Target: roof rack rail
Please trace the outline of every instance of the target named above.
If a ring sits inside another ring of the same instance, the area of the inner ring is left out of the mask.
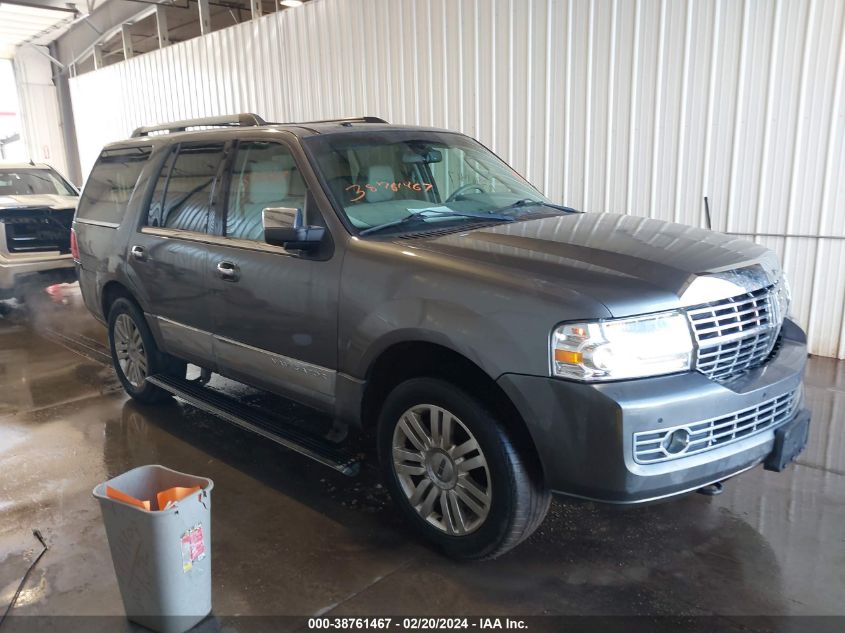
[[[176,121],[150,126],[142,126],[133,131],[132,138],[147,136],[155,132],[162,132],[169,133],[185,131],[189,128],[200,127],[247,127],[262,126],[267,124],[261,117],[252,113],[241,113],[236,115],[226,115]]]
[[[348,124],[355,123],[377,123],[388,124],[386,120],[379,117],[371,116],[361,116],[359,117],[354,117],[308,121],[291,123],[288,125],[302,125],[309,124],[332,123]]]

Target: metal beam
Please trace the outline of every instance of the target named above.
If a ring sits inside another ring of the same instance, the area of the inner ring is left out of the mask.
[[[159,5],[160,6],[156,6],[156,17],[157,33],[159,48],[163,48],[170,45],[169,32],[167,20],[167,15],[164,7]]]
[[[131,37],[131,30],[130,32],[131,25],[125,23],[121,25],[122,46],[123,46],[124,59],[131,59],[134,55],[134,50]]]
[[[75,125],[69,91],[68,77],[76,76],[75,66],[70,65],[62,72],[55,74],[53,79],[56,89],[56,95],[59,108],[60,124],[61,133],[64,143],[67,175],[74,184],[81,184],[82,178],[79,157],[79,152],[76,134]],[[51,56],[58,58],[55,41],[48,46]]]
[[[99,69],[104,67],[103,58],[103,44],[95,44],[93,47],[93,53],[94,65],[95,69]]]
[[[201,33],[203,35],[211,33],[209,0],[197,0]]]
[[[70,2],[64,2],[61,0],[2,0],[2,4],[19,6],[72,13],[75,14],[79,13],[78,9]]]
[[[82,19],[82,23],[83,23],[94,31],[98,35],[102,35],[103,31],[101,30],[90,21],[90,16],[84,16]]]
[[[257,19],[261,17],[263,13],[262,4],[261,0],[250,0],[251,15],[253,20]]]

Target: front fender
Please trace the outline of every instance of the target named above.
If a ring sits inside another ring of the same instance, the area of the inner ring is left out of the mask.
[[[349,241],[344,261],[340,287],[338,343],[339,370],[355,378],[364,378],[371,363],[386,349],[397,342],[425,341],[442,345],[472,361],[494,379],[504,373],[549,375],[549,336],[555,325],[563,320],[610,316],[605,307],[560,283],[514,273],[501,267],[477,264],[391,242]]]
[[[513,334],[485,316],[462,305],[446,301],[414,298],[404,298],[386,302],[360,320],[349,333],[347,348],[341,353],[341,364],[352,376],[363,378],[372,364],[385,350],[398,343],[425,342],[439,345],[460,354],[480,367],[494,379],[506,371],[506,364],[519,362],[525,351],[519,347]]]

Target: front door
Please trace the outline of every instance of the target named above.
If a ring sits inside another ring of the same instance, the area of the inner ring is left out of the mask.
[[[330,407],[334,399],[337,361],[337,308],[340,260],[330,254],[309,255],[266,244],[263,234],[262,211],[268,207],[305,208],[306,221],[311,224],[321,223],[321,218],[310,198],[302,173],[288,146],[280,142],[241,141],[234,154],[220,238],[209,246],[207,266],[211,277],[215,353],[220,373],[322,408]]]
[[[133,277],[143,305],[161,333],[164,350],[206,367],[213,367],[214,359],[211,332],[213,323],[209,310],[209,291],[208,254],[204,242],[212,229],[214,197],[225,154],[223,143],[193,143],[173,147],[162,165],[143,225],[130,243],[128,257],[130,273]]]

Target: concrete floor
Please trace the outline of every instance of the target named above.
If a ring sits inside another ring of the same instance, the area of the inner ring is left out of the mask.
[[[720,613],[723,624],[743,615],[845,615],[845,362],[813,357],[807,377],[807,396],[813,415],[810,445],[797,463],[782,475],[756,469],[729,483],[724,494],[712,499],[697,494],[666,504],[624,511],[582,502],[556,500],[545,523],[531,539],[498,561],[459,565],[435,554],[409,536],[371,469],[351,480],[182,404],[147,409],[129,401],[120,389],[104,354],[105,330],[84,311],[75,286],[63,293],[33,295],[25,306],[0,303],[0,613],[38,549],[30,530],[38,528],[51,546],[34,571],[13,612],[28,615],[122,615],[122,608],[97,505],[90,494],[95,484],[140,464],[158,463],[215,480],[213,515],[214,611],[228,630],[247,630],[234,615],[441,615],[624,614],[689,616]],[[285,405],[293,417],[310,415],[295,405]]]

